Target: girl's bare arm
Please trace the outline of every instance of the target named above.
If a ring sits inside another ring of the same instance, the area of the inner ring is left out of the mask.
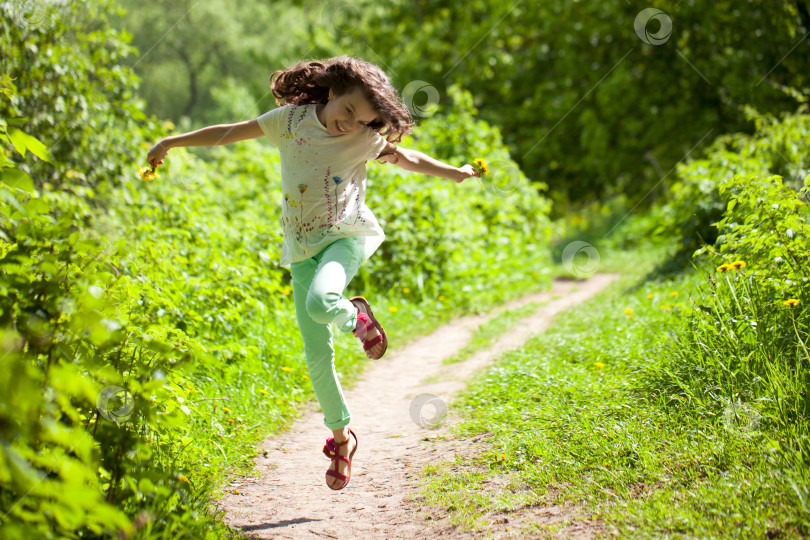
[[[416,150],[401,148],[389,142],[378,157],[378,161],[382,163],[389,162],[409,171],[450,179],[460,183],[465,179],[474,176],[480,176],[479,172],[472,165],[466,164],[460,168],[444,163]]]
[[[148,153],[147,162],[155,167],[167,154],[169,149],[176,147],[199,146],[205,147],[230,144],[238,141],[262,137],[264,133],[259,126],[257,119],[236,123],[210,126],[191,132],[167,137],[158,142]]]

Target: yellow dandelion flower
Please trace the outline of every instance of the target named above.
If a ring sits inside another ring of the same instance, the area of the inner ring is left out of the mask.
[[[799,304],[801,300],[795,299],[789,299],[785,301],[784,300],[783,305],[791,307],[793,307]]]
[[[230,491],[233,492],[231,493],[238,495],[241,493],[238,490],[234,489]]]
[[[259,389],[259,392],[264,395],[267,395],[268,393],[267,391],[263,389]]]
[[[732,269],[732,266],[728,264],[724,264],[716,268],[716,270],[717,272],[722,273]]]
[[[649,295],[648,293],[646,297],[649,299],[653,298],[654,295],[651,292]]]
[[[285,289],[281,291],[283,295],[288,296],[290,294],[290,290],[289,289]]]
[[[282,403],[280,400],[276,400],[275,402],[278,406],[279,405]]]
[[[142,167],[138,169],[139,176],[145,181],[150,181],[156,179],[154,178],[159,178],[159,174],[156,171],[156,167]]]
[[[674,297],[678,295],[679,294],[678,291],[672,291],[670,294],[670,296]]]
[[[438,301],[442,301],[446,298],[443,296],[439,296],[438,299]]]
[[[604,368],[606,364],[605,364],[602,362],[595,362],[594,365],[595,367],[600,368]]]
[[[746,266],[746,265],[745,261],[739,260],[731,263],[730,266],[738,270]]]
[[[664,310],[671,310],[671,307],[672,306],[664,304],[666,305],[661,305],[660,308]]]
[[[291,372],[292,370],[292,368],[285,366],[280,368],[281,370],[287,372]]]
[[[394,306],[390,306],[392,307],[389,307],[389,311],[393,313],[396,313],[398,310],[398,308]]]
[[[475,166],[480,172],[483,176],[489,173],[488,165],[485,159],[481,158],[475,158],[473,162]]]
[[[505,460],[507,458],[506,454],[501,454],[500,453],[499,458]]]
[[[401,291],[406,294],[410,293],[410,289],[406,287],[406,288],[401,289],[403,290]]]
[[[190,483],[188,478],[184,475],[183,476],[182,474],[178,476],[178,480],[188,483]]]
[[[304,374],[303,377],[303,378],[307,380],[309,379],[308,375]]]
[[[221,409],[227,413],[232,413],[232,412],[229,408],[225,407],[224,407]]]
[[[624,308],[624,313],[629,315],[633,313],[633,309],[631,308],[626,308],[625,310]]]
[[[230,418],[226,420],[228,421],[226,422],[233,423],[234,423],[234,420]]]

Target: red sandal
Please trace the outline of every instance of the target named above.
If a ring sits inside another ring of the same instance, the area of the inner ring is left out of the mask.
[[[361,296],[357,296],[349,299],[358,309],[357,318],[358,322],[353,333],[357,337],[363,342],[363,347],[368,357],[375,360],[381,358],[386,352],[388,343],[387,336],[382,326],[375,318],[367,300]],[[379,343],[382,343],[382,349],[378,356],[372,356],[369,350]],[[377,329],[379,335],[369,340],[366,340],[367,331],[372,327]]]
[[[350,439],[348,438],[341,443],[336,443],[334,438],[328,438],[322,452],[333,461],[326,473],[326,476],[335,478],[344,483],[339,487],[334,487],[327,482],[327,484],[331,489],[336,490],[342,489],[348,484],[351,477],[351,460],[359,444],[355,433],[349,428],[349,434],[355,438],[355,446],[348,457],[339,455],[339,448],[348,443]],[[337,472],[339,460],[346,462],[348,466],[346,475]],[[331,468],[334,464],[334,470]]]

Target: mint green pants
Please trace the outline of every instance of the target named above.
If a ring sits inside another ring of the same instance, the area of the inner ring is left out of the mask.
[[[310,379],[324,415],[324,423],[331,430],[339,429],[350,423],[351,416],[343,394],[335,368],[335,351],[333,346],[331,325],[335,325],[341,332],[347,333],[353,331],[356,325],[357,309],[342,293],[363,262],[364,250],[358,238],[344,238],[336,241],[311,258],[291,264],[290,268],[293,286],[294,301],[299,328],[303,339],[305,356]]]

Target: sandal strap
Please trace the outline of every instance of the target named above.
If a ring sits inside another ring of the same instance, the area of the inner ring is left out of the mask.
[[[366,351],[383,341],[383,338],[381,334],[378,334],[376,337],[370,340],[364,340],[363,348]]]
[[[333,477],[341,481],[345,482],[348,480],[348,476],[345,475],[337,472],[333,470],[329,469],[326,473],[327,476]]]
[[[368,316],[368,315],[362,312],[358,312],[357,317],[357,322],[355,330],[353,332],[356,337],[363,339],[367,331],[375,326]]]

